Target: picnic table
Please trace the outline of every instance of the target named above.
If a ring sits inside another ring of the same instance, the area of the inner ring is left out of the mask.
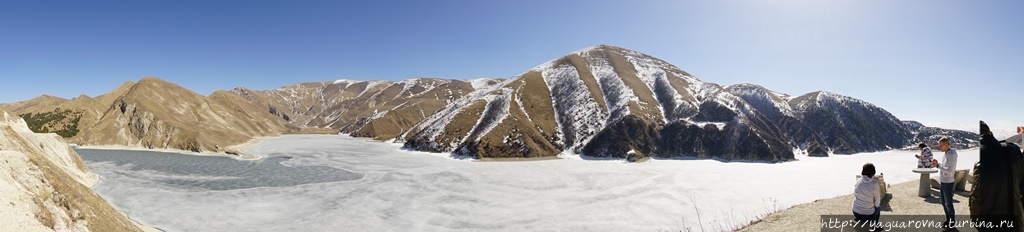
[[[927,197],[931,196],[930,183],[930,177],[929,177],[931,173],[937,173],[939,170],[932,168],[916,168],[912,170],[915,173],[919,173],[921,174],[919,186],[919,197]]]

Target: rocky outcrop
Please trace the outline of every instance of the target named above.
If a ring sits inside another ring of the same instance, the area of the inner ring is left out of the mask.
[[[582,150],[584,154],[590,154],[596,157],[606,157],[629,158],[633,156],[640,158],[646,157],[655,154],[655,150],[659,147],[659,133],[657,129],[657,125],[646,122],[635,115],[628,115],[597,133],[591,140],[591,142],[585,145]],[[615,154],[623,154],[620,156],[615,156]]]
[[[900,120],[883,109],[866,102],[849,97],[827,92],[814,92],[793,99],[790,103],[796,112],[796,117],[802,121],[832,149],[834,154],[851,154],[855,153],[896,149],[908,146],[913,135],[907,127]]]
[[[218,148],[243,143],[260,136],[275,136],[296,128],[289,128],[284,121],[250,104],[239,96],[222,91],[215,92],[208,97],[203,96],[174,84],[152,77],[147,77],[132,85],[113,101],[95,124],[82,129],[79,136],[71,139],[82,144],[133,146],[151,148],[166,148],[193,151],[218,151]]]
[[[97,182],[97,176],[88,170],[78,155],[57,134],[41,134],[33,133],[22,119],[4,110],[0,110],[0,170],[0,208],[0,231],[143,231],[140,227],[116,210],[88,187]]]

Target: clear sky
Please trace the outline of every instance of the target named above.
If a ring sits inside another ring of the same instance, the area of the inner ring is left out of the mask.
[[[93,97],[111,90],[127,80],[137,80],[145,76],[157,76],[203,94],[243,86],[254,89],[272,89],[291,83],[339,79],[398,80],[416,77],[463,79],[486,77],[512,77],[547,61],[591,45],[610,44],[650,54],[676,65],[703,80],[722,84],[753,83],[796,96],[821,89],[859,98],[881,106],[903,120],[917,120],[927,124],[976,130],[977,120],[984,119],[997,128],[1008,130],[1024,123],[1024,95],[1021,70],[1024,65],[1024,1],[872,0],[618,1],[383,1],[0,1],[0,103],[27,100],[42,94],[71,98],[83,93]]]

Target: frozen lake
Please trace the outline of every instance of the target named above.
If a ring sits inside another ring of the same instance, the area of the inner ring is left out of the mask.
[[[92,188],[130,217],[143,224],[169,231],[577,231],[661,231],[686,229],[727,230],[745,224],[770,211],[779,210],[798,204],[851,193],[855,176],[865,162],[874,162],[889,184],[916,180],[914,151],[898,151],[819,158],[798,156],[799,161],[777,164],[755,163],[727,163],[711,160],[654,160],[644,163],[630,164],[615,160],[602,161],[570,159],[518,162],[474,162],[452,159],[445,154],[402,151],[398,145],[336,135],[288,135],[269,139],[244,151],[269,157],[259,161],[241,161],[225,158],[138,151],[77,149],[90,169],[101,176],[101,181]],[[959,169],[968,169],[978,159],[977,150],[960,151]]]

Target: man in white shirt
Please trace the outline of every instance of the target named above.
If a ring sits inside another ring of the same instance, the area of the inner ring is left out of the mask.
[[[954,219],[955,213],[952,200],[954,183],[955,183],[955,172],[958,156],[956,150],[950,147],[950,140],[947,138],[941,138],[939,142],[940,151],[944,152],[943,158],[941,164],[937,160],[933,160],[933,165],[939,169],[940,195],[940,203],[942,204],[946,218],[946,226],[944,231],[959,231],[955,228],[952,228],[952,223]]]

